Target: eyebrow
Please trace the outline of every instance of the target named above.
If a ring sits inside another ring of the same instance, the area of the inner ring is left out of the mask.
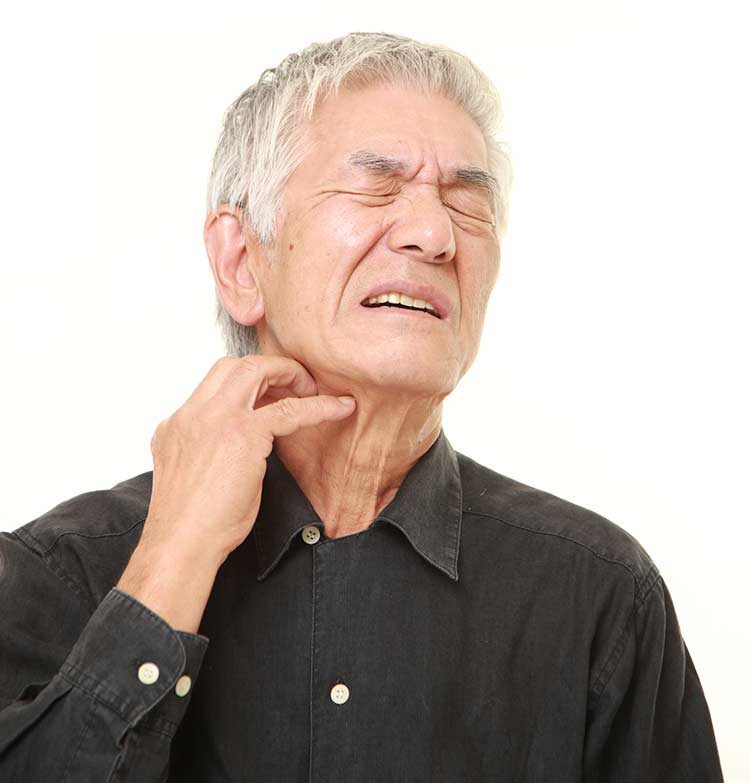
[[[397,158],[385,156],[365,150],[360,150],[353,153],[347,158],[346,165],[350,169],[355,168],[379,174],[394,174],[403,175],[405,171],[405,165],[403,161]],[[461,166],[449,169],[450,181],[456,180],[471,185],[480,187],[492,193],[494,199],[499,199],[500,191],[500,186],[496,177],[484,169],[474,166]]]

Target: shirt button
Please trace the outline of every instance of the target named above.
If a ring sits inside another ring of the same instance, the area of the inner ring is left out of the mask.
[[[310,525],[304,528],[301,534],[302,540],[309,544],[313,544],[317,542],[320,538],[320,533],[319,529],[315,526]]]
[[[337,683],[332,689],[330,695],[333,702],[337,704],[342,704],[348,700],[349,696],[349,689],[344,683]]]
[[[159,676],[159,668],[154,662],[148,662],[143,664],[139,667],[138,674],[139,680],[143,683],[149,685],[155,683]]]
[[[177,697],[184,697],[189,691],[191,687],[191,679],[188,675],[182,675],[176,683],[175,690]]]

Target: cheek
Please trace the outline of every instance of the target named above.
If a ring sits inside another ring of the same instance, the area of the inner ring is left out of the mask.
[[[465,294],[462,298],[462,302],[465,309],[462,315],[462,321],[466,321],[466,326],[473,331],[480,330],[484,320],[491,292],[492,279],[489,274],[482,275],[477,274],[465,276],[462,287]]]
[[[384,229],[384,217],[381,210],[359,204],[344,203],[332,197],[329,208],[322,222],[326,229],[321,234],[322,246],[329,248],[338,255],[345,255],[348,259],[357,260],[382,236]]]
[[[286,239],[283,255],[275,260],[280,264],[280,272],[273,284],[275,309],[288,313],[291,318],[313,316],[331,299],[338,299],[341,286],[354,268],[383,234],[383,220],[374,216],[372,209],[359,205],[345,204],[332,197],[294,227]]]

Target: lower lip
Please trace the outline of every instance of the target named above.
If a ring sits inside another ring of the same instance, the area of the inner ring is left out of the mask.
[[[437,323],[443,320],[431,314],[425,310],[411,309],[400,307],[390,307],[386,306],[374,307],[366,307],[363,305],[359,305],[365,310],[371,312],[380,312],[397,313],[397,314],[410,316]]]

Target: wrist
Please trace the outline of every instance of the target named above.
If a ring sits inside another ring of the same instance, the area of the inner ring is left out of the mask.
[[[198,553],[177,545],[172,546],[162,545],[158,547],[139,543],[118,582],[116,587],[132,596],[157,614],[174,629],[197,633],[221,561],[207,553]]]

